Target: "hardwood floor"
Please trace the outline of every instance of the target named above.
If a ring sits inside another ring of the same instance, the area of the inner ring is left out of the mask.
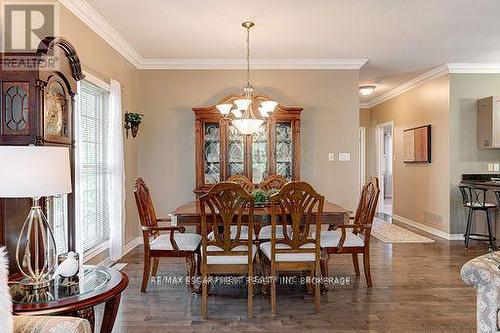
[[[313,332],[475,332],[475,290],[462,284],[459,274],[460,268],[466,261],[487,252],[487,244],[476,242],[466,251],[462,241],[449,242],[427,235],[437,241],[435,243],[395,244],[386,244],[372,238],[372,269],[374,288],[367,289],[363,275],[355,277],[350,255],[336,256],[330,260],[330,276],[349,278],[351,283],[343,285],[337,284],[330,288],[330,293],[321,297],[321,313],[314,314],[313,295],[306,294],[304,286],[279,286],[277,292],[277,317],[271,319],[269,295],[258,294],[254,297],[254,320],[246,319],[246,289],[243,285],[233,286],[216,286],[209,298],[208,312],[209,320],[200,320],[200,295],[190,295],[185,285],[150,285],[147,293],[140,293],[140,280],[142,272],[142,248],[137,247],[121,261],[129,263],[123,271],[130,277],[130,285],[123,294],[114,332],[131,333],[152,332],[298,332],[302,331]],[[184,275],[185,264],[183,259],[167,258],[160,262],[158,273],[171,276]]]

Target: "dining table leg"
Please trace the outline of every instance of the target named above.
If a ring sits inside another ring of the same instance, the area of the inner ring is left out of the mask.
[[[105,302],[105,306],[103,318],[101,328],[101,333],[110,333],[112,332],[115,321],[120,303],[121,295],[119,294]]]

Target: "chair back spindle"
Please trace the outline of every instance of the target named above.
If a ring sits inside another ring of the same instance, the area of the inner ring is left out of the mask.
[[[135,181],[134,192],[136,203],[138,210],[141,226],[146,227],[158,227],[157,219],[149,189],[142,178],[138,177]],[[155,237],[159,236],[159,231],[151,231],[149,235]]]
[[[269,191],[274,189],[276,190],[280,190],[287,182],[286,178],[280,175],[269,175],[259,186],[259,188],[265,191]]]
[[[369,243],[371,232],[371,228],[376,210],[377,205],[380,191],[378,179],[377,177],[371,177],[368,182],[362,188],[360,199],[354,218],[354,224],[361,226],[357,229],[356,228],[352,231],[355,233],[364,233],[365,239],[365,243]]]
[[[243,189],[249,193],[253,193],[252,192],[254,189],[254,185],[246,176],[242,175],[232,175],[234,176],[230,176],[227,181],[239,184]]]
[[[486,207],[487,202],[486,201],[486,194],[487,190],[486,188],[474,187],[469,187],[470,199],[470,205],[478,207]]]

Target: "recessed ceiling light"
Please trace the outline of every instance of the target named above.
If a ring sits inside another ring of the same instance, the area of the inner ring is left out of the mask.
[[[371,95],[374,91],[376,87],[377,86],[371,85],[366,85],[362,86],[359,86],[359,91],[363,96],[367,96]]]

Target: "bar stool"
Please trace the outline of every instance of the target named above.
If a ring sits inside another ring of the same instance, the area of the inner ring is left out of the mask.
[[[466,230],[464,235],[465,241],[465,248],[468,248],[469,242],[470,239],[480,241],[488,241],[491,249],[495,248],[495,241],[496,239],[493,235],[491,211],[497,206],[494,204],[486,202],[486,193],[487,189],[483,188],[460,185],[459,188],[461,192],[463,201],[463,206],[468,209],[468,214]],[[471,233],[472,222],[476,223],[475,215],[476,211],[484,211],[486,214],[488,231],[488,235],[473,233]]]

